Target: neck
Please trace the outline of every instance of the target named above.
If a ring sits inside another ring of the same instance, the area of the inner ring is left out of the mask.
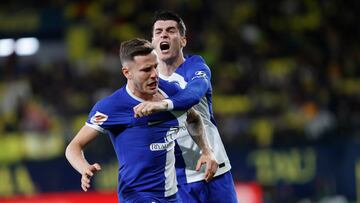
[[[182,63],[184,63],[185,59],[182,53],[178,57],[170,59],[164,60],[160,60],[158,65],[159,71],[162,74],[166,76],[171,76]]]
[[[139,91],[137,91],[135,87],[132,83],[128,83],[127,85],[129,90],[130,90],[133,95],[145,101],[160,101],[165,98],[160,92],[158,89],[154,94],[149,94],[143,93]]]

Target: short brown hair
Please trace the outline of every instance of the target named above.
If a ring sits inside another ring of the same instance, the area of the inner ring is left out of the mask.
[[[122,65],[124,65],[125,62],[129,61],[133,61],[134,57],[140,55],[146,55],[150,54],[153,50],[154,49],[151,43],[147,40],[139,38],[135,38],[130,40],[122,42],[120,46],[120,52],[119,54]]]

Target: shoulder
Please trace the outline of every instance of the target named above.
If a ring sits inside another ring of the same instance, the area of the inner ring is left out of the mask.
[[[195,71],[201,70],[210,73],[210,69],[203,58],[199,55],[190,55],[186,57],[184,65],[185,65],[185,69]]]
[[[211,71],[210,69],[203,58],[199,55],[189,55],[188,57],[187,55],[184,65],[184,75],[186,76],[187,80],[191,79],[191,81],[194,77],[199,78],[197,77],[211,78]]]
[[[95,104],[94,108],[103,112],[110,112],[120,108],[120,109],[125,108],[126,104],[130,103],[127,101],[129,97],[125,95],[127,94],[124,87],[122,87],[114,92],[110,95],[101,99]]]
[[[190,63],[201,63],[206,64],[206,63],[202,56],[198,55],[189,55],[186,57],[186,61],[188,61]]]

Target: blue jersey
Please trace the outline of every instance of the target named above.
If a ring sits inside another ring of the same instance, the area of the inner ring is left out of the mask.
[[[141,196],[150,196],[158,198],[165,198],[175,194],[177,191],[176,183],[177,184],[175,171],[174,142],[179,128],[185,128],[186,115],[184,111],[178,112],[162,112],[140,118],[134,118],[133,107],[143,101],[131,93],[132,92],[125,86],[116,91],[111,95],[97,102],[91,111],[86,124],[102,132],[108,133],[114,147],[118,161],[119,166],[118,183],[118,191],[119,201],[124,201]],[[159,90],[165,97],[175,94],[179,89],[174,85],[164,81],[160,81]]]
[[[223,174],[231,169],[231,166],[216,125],[212,109],[212,89],[210,80],[211,78],[211,72],[202,57],[195,55],[186,57],[186,58],[183,64],[181,64],[171,76],[159,75],[162,79],[179,84],[183,90],[168,99],[174,104],[172,108],[176,110],[189,108],[195,104],[194,108],[199,112],[202,117],[208,142],[214,153],[216,159],[219,164],[219,168],[215,176]],[[203,180],[204,178],[204,166],[200,173],[195,170],[196,164],[201,152],[199,148],[188,134],[186,130],[182,131],[180,130],[177,141],[176,160],[176,167],[179,185],[180,184],[190,183]]]

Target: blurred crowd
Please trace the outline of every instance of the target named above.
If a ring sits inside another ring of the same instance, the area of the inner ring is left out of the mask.
[[[272,1],[250,0],[186,0],[152,1],[138,0],[130,1],[98,0],[90,1],[80,0],[74,1],[53,0],[49,1],[14,1],[0,7],[0,38],[16,38],[26,36],[39,37],[41,50],[33,56],[18,56],[14,54],[0,58],[0,163],[10,163],[23,160],[44,160],[63,156],[65,146],[87,119],[87,114],[96,101],[124,85],[126,81],[121,72],[118,50],[120,42],[135,37],[151,39],[152,16],[157,9],[165,9],[177,12],[184,20],[188,30],[187,35],[188,43],[184,53],[202,55],[212,70],[213,96],[213,106],[217,123],[224,143],[230,154],[232,149],[254,149],[301,146],[326,143],[360,142],[360,28],[357,24],[359,20],[360,3],[356,1],[343,2],[335,0],[288,0]],[[108,142],[96,142],[95,155],[101,158],[104,153],[112,153]]]
[[[48,142],[59,143],[60,148],[71,139],[73,135],[84,122],[93,104],[125,83],[125,78],[121,75],[118,48],[121,41],[134,37],[141,37],[151,39],[152,16],[157,9],[165,8],[176,12],[183,17],[188,29],[188,44],[184,51],[189,54],[199,54],[203,56],[212,70],[212,78],[214,93],[213,103],[217,121],[226,146],[246,146],[259,147],[300,145],[322,141],[336,141],[349,138],[356,140],[359,134],[360,118],[360,55],[358,18],[360,6],[356,1],[344,3],[334,0],[284,0],[280,1],[234,0],[221,1],[209,0],[177,0],[156,2],[143,0],[129,1],[59,1],[27,2],[20,6],[15,3],[7,5],[11,11],[16,5],[25,12],[35,12],[52,17],[54,11],[60,15],[58,25],[61,29],[59,33],[40,34],[40,40],[55,41],[64,46],[63,57],[55,56],[19,57],[14,54],[0,59],[0,139],[8,135],[35,136],[42,143],[49,137],[56,136]],[[39,147],[35,145],[31,149]]]

